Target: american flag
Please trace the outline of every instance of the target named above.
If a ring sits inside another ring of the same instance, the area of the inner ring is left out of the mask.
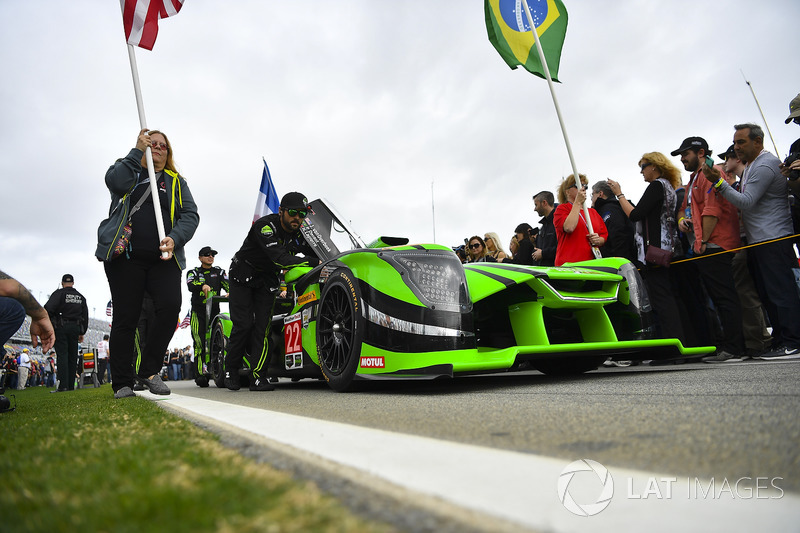
[[[184,329],[188,327],[189,327],[191,320],[191,310],[189,310],[186,316],[178,325],[179,328]]]
[[[106,315],[110,317],[112,316],[112,302],[110,299],[109,301],[106,308]]]
[[[158,33],[158,25],[159,19],[166,18],[177,14],[182,7],[184,0],[120,0],[121,3],[125,36],[128,44],[152,50]]]

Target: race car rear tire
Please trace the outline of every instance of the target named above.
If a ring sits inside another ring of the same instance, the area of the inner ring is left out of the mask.
[[[568,357],[539,361],[532,361],[531,363],[534,368],[544,374],[552,376],[573,376],[582,374],[597,368],[605,361],[606,357],[600,357],[587,356],[583,357]]]
[[[219,388],[225,388],[224,377],[224,362],[227,344],[228,340],[225,335],[222,323],[219,321],[215,321],[213,327],[210,341],[209,354],[209,360],[208,367],[215,385]]]
[[[317,322],[317,346],[320,368],[325,379],[332,389],[339,392],[347,390],[351,386],[358,367],[364,332],[364,319],[362,315],[363,303],[358,286],[351,272],[343,268],[332,273],[322,291]]]

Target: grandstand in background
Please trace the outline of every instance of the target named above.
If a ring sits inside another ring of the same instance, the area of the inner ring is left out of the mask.
[[[105,334],[110,334],[110,325],[108,320],[103,320],[90,318],[88,329],[84,337],[84,341],[80,346],[88,351],[93,351]],[[19,330],[6,342],[6,346],[10,346],[15,352],[19,352],[24,348],[28,348],[33,354],[41,354],[41,347],[31,348],[30,327],[31,320],[29,316],[25,316],[25,320]]]

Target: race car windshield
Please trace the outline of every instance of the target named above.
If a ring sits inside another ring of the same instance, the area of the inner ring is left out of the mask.
[[[311,209],[301,227],[301,231],[306,240],[317,255],[323,261],[331,259],[346,251],[366,247],[354,231],[343,221],[342,217],[338,216],[333,208],[329,206],[323,200],[319,199],[311,202]]]

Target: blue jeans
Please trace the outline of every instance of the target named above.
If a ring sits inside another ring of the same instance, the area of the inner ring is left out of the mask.
[[[11,338],[12,335],[17,332],[22,325],[26,315],[24,308],[19,302],[11,298],[5,297],[0,297],[0,349],[4,355],[5,351],[2,345]]]

